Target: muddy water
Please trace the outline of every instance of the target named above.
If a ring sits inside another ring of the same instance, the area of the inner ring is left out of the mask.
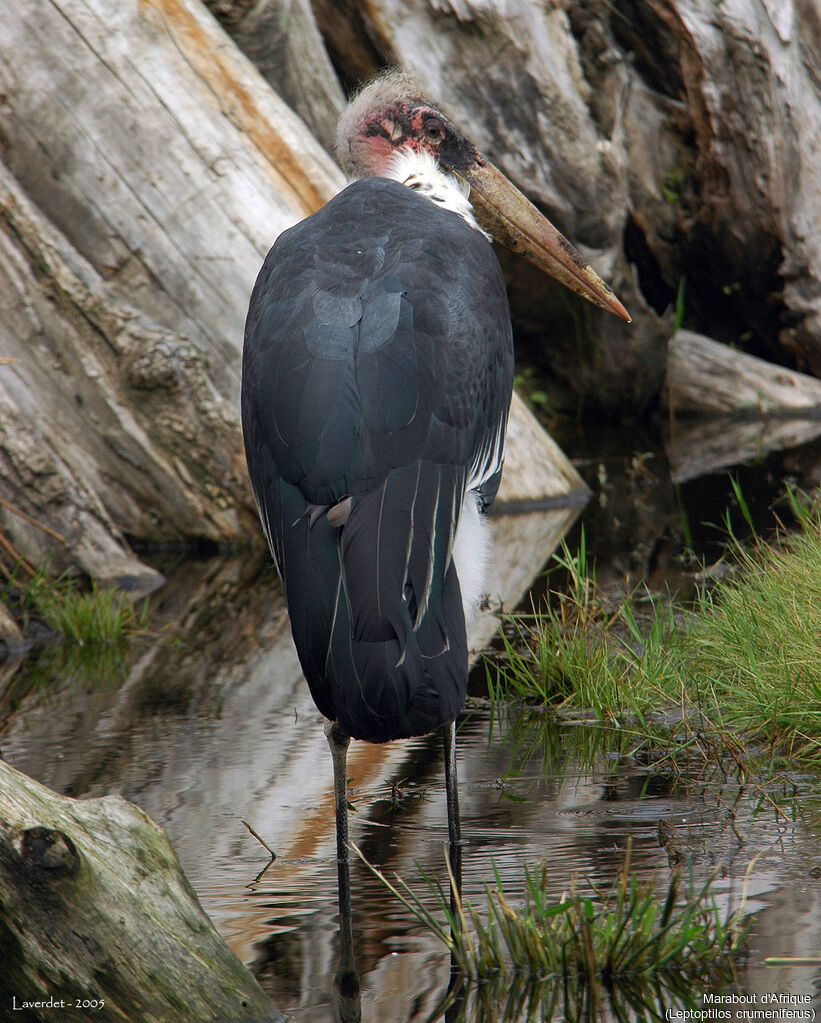
[[[0,740],[7,761],[63,793],[89,796],[121,791],[166,828],[187,874],[221,933],[281,1008],[303,1023],[330,1020],[337,952],[336,889],[330,759],[318,716],[300,677],[277,582],[269,566],[214,559],[164,566],[170,582],[157,597],[157,621],[168,623],[154,638],[131,646],[122,662],[93,663],[54,649],[20,667],[5,667],[6,710]],[[735,777],[673,776],[640,761],[630,731],[604,731],[588,725],[494,720],[480,701],[459,725],[459,764],[465,850],[465,895],[477,905],[495,868],[512,900],[522,891],[523,864],[548,863],[550,892],[557,898],[571,883],[609,885],[620,870],[628,838],[635,870],[666,885],[673,860],[699,878],[717,869],[716,894],[731,904],[740,900],[748,863],[747,906],[756,915],[748,954],[734,989],[748,997],[745,1007],[777,991],[808,997],[821,1010],[821,984],[812,966],[766,967],[766,956],[816,956],[821,950],[821,790],[818,777],[798,773],[742,785]],[[644,577],[685,580],[692,571],[681,557],[682,525],[718,550],[721,538],[699,523],[719,520],[731,490],[725,476],[677,488],[671,486],[661,457],[626,447],[588,460],[594,495],[584,519],[589,544],[599,556],[599,578],[606,582]],[[353,744],[348,771],[353,787],[352,837],[370,862],[402,876],[432,905],[418,869],[444,880],[443,846],[447,833],[439,740],[430,737],[381,747]],[[355,943],[362,984],[362,1018],[369,1021],[423,1021],[434,1013],[449,984],[449,962],[442,948],[358,861],[352,871]],[[785,455],[757,467],[745,487],[756,513],[763,516],[785,473],[811,483],[820,452],[809,447],[801,463]],[[459,1019],[508,1018],[503,1011],[484,1016],[470,999]],[[246,820],[278,853],[274,863],[243,825]],[[629,1010],[625,1019],[652,1018],[666,1008],[663,996],[654,1010]],[[763,477],[761,500],[752,484]]]

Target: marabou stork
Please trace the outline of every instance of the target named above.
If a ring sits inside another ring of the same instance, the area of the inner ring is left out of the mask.
[[[285,587],[293,637],[313,699],[324,717],[334,763],[340,879],[347,868],[347,805],[345,760],[349,737],[379,742],[444,730],[451,860],[458,880],[460,852],[455,759],[455,720],[465,701],[468,669],[466,622],[477,605],[489,539],[482,517],[498,490],[514,366],[510,317],[503,276],[490,242],[491,236],[589,300],[629,321],[621,303],[574,249],[515,187],[422,95],[410,75],[394,72],[372,82],[354,99],[339,121],[338,156],[343,167],[355,180],[316,213],[282,234],[267,255],[253,290],[245,330],[242,385],[242,418],[249,475],[264,529]]]

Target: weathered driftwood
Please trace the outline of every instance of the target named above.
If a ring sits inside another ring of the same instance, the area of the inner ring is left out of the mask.
[[[666,449],[674,482],[680,482],[764,455],[771,451],[793,447],[821,435],[821,381],[737,351],[691,331],[680,330],[671,338],[668,354],[667,378],[664,393],[670,415],[670,423]]]
[[[200,906],[163,831],[138,808],[117,796],[80,801],[60,796],[0,761],[0,946],[3,950],[3,968],[0,972],[0,1014],[4,1019],[79,1021],[138,1021],[145,1023],[262,1020],[283,1020],[253,978],[223,942]]]
[[[6,504],[0,511],[0,528],[31,561],[49,560],[55,570],[75,565],[97,579],[146,588],[159,579],[132,555],[123,535],[152,540],[205,539],[224,544],[258,534],[242,459],[241,437],[235,410],[244,307],[261,258],[277,233],[333,194],[340,176],[302,123],[274,96],[199,4],[110,5],[71,0],[58,5],[35,2],[0,6],[0,79],[9,103],[1,111],[4,159],[0,229],[1,353],[17,360],[0,367],[0,479]]]
[[[821,380],[774,365],[764,360],[743,353],[695,332],[679,329],[669,341],[666,384],[663,393],[672,415],[738,415],[746,413],[758,419],[799,413],[821,415]]]
[[[278,96],[299,115],[328,153],[334,152],[337,122],[346,100],[318,29],[309,0],[255,0],[249,3],[241,0],[204,0],[206,5],[245,54],[249,57]]]
[[[242,479],[238,425],[216,393],[200,352],[114,294],[97,272],[42,215],[0,163],[0,207],[4,229],[0,233],[0,288],[9,299],[0,326],[0,348],[15,360],[0,368],[0,471],[3,502],[0,523],[14,544],[34,562],[49,560],[56,571],[75,565],[97,579],[132,588],[151,588],[160,578],[132,555],[122,534],[169,540],[197,536],[223,542],[236,538]]]
[[[48,558],[56,569],[74,565],[98,579],[146,589],[159,580],[131,554],[125,536],[154,541],[201,539],[227,544],[261,538],[244,472],[237,410],[242,328],[248,295],[264,254],[279,232],[318,207],[344,184],[343,176],[300,119],[282,102],[197,0],[148,0],[115,5],[98,0],[29,0],[24,6],[0,0],[0,150],[6,169],[0,168],[0,290],[5,311],[0,330],[0,355],[16,360],[0,365],[0,529],[32,562]],[[514,499],[552,494],[556,473],[539,465],[564,458],[540,444],[538,426],[530,421],[522,442],[545,457],[507,473],[506,493]],[[562,494],[578,484],[560,467]]]
[[[597,0],[541,5],[522,0],[494,3],[477,0],[343,0],[311,0],[317,23],[336,66],[353,83],[387,63],[413,67],[477,142],[536,199],[614,285],[637,321],[629,330],[581,306],[578,315],[596,324],[578,348],[572,331],[549,329],[561,311],[557,293],[529,277],[514,294],[520,319],[545,346],[548,360],[569,391],[613,408],[636,410],[656,395],[663,376],[667,323],[662,311],[672,303],[681,277],[688,280],[688,301],[703,322],[721,324],[732,337],[753,330],[758,341],[780,346],[816,375],[821,375],[821,193],[818,176],[821,159],[821,23],[811,0],[731,0],[718,6],[710,0],[637,0],[626,5]],[[217,0],[218,13],[240,25],[254,17],[244,0]]]
[[[277,234],[333,196],[343,180],[338,170],[298,117],[275,95],[197,0],[154,0],[111,5],[100,0],[33,0],[22,6],[3,0],[0,73],[6,100],[1,113],[4,160],[35,203],[104,278],[115,294],[145,311],[158,323],[189,340],[208,355],[217,391],[232,402],[237,397],[244,311],[262,257]]]
[[[277,234],[333,194],[342,177],[297,117],[271,92],[198,2],[111,5],[80,0],[51,4],[35,1],[0,12],[0,79],[9,102],[1,112],[4,160],[0,287],[8,314],[3,319],[0,350],[18,360],[0,368],[0,471],[5,499],[64,537],[64,544],[4,509],[0,525],[33,561],[48,555],[56,569],[75,564],[96,578],[135,583],[150,575],[129,552],[122,534],[153,540],[205,539],[233,543],[257,529],[244,469],[236,409],[243,319],[250,288],[264,253]]]

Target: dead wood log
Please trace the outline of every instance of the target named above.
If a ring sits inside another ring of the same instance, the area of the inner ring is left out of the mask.
[[[771,451],[797,446],[821,435],[821,381],[743,353],[691,331],[680,330],[670,339],[665,396],[670,416],[669,434],[665,447],[674,482],[681,482],[762,456]]]
[[[122,534],[168,540],[197,536],[224,543],[237,537],[243,465],[239,456],[240,438],[236,421],[216,392],[201,355],[193,346],[149,320],[128,303],[117,297],[89,264],[33,205],[16,181],[0,163],[0,289],[9,299],[0,328],[0,348],[13,359],[0,369],[0,472],[3,482],[0,522],[11,541],[35,562],[49,562],[56,572],[75,565],[96,579],[132,589],[151,589],[160,579],[132,555]]]
[[[797,367],[821,376],[821,190],[817,171],[821,164],[821,95],[817,87],[821,66],[821,17],[813,0],[730,0],[717,6],[708,0],[633,0],[616,8],[600,0],[574,0],[572,17],[586,57],[584,67],[601,110],[612,108],[620,77],[630,88],[625,110],[630,188],[629,242],[646,293],[658,307],[665,299],[662,284],[674,290],[683,276],[687,281],[687,315],[710,334],[730,342],[748,336],[759,350],[794,360]],[[632,65],[625,78],[618,69],[620,57],[630,54]]]
[[[747,414],[760,419],[802,412],[810,416],[821,415],[821,381],[738,351],[692,331],[678,330],[669,342],[666,385],[664,394],[673,416]]]
[[[250,290],[264,255],[276,235],[330,198],[342,184],[341,174],[304,125],[273,92],[197,0],[150,0],[111,5],[101,0],[32,0],[21,8],[1,0],[0,71],[4,100],[0,113],[3,160],[34,202],[103,278],[114,293],[175,334],[187,338],[208,356],[217,391],[232,403],[238,395],[242,326]]]
[[[785,306],[778,341],[799,366],[821,377],[821,190],[817,173],[821,163],[821,95],[817,87],[821,66],[821,18],[812,0],[792,0],[777,4],[762,0],[733,0],[717,8],[704,0],[651,1],[648,6],[679,48],[678,70],[695,144],[693,174],[699,194],[683,192],[682,212],[692,237],[692,284],[706,286],[710,275],[716,275],[711,288],[724,294],[725,306],[748,303],[753,312],[749,322],[759,344],[773,344],[767,332],[780,324],[772,314],[780,298]]]
[[[517,0],[501,5],[468,0],[371,0],[367,2],[312,0],[318,23],[337,67],[355,81],[364,66],[396,61],[414,68],[478,142],[537,201],[612,283],[637,321],[628,331],[606,319],[585,330],[588,311],[581,308],[580,346],[543,284],[517,269],[513,289],[517,317],[546,354],[545,361],[571,392],[608,407],[635,411],[657,394],[662,380],[669,322],[665,315],[684,276],[692,319],[729,340],[751,332],[758,347],[778,344],[799,367],[821,376],[821,190],[817,184],[821,157],[821,18],[811,0],[733,0],[718,7],[707,0],[634,0],[615,6],[607,0],[574,0],[567,4],[539,5]]]
[[[32,1],[21,8],[0,1],[0,143],[6,166],[0,180],[0,288],[5,314],[0,329],[0,353],[16,360],[0,367],[0,479],[5,500],[53,529],[48,536],[4,508],[0,526],[32,561],[48,560],[53,568],[77,567],[97,579],[146,589],[160,578],[134,558],[124,538],[236,542],[259,534],[244,470],[236,405],[243,320],[252,281],[274,236],[333,194],[342,178],[301,122],[276,98],[198,3],[110,4],[73,0],[55,4]]]
[[[345,103],[345,97],[319,33],[309,0],[254,0],[204,0],[205,4],[238,46],[254,64],[279,97],[304,121],[316,138],[330,154],[334,153],[337,121]]]
[[[60,796],[0,761],[0,947],[3,951],[3,969],[0,973],[0,1013],[29,1023],[51,1017],[69,1023],[93,1018],[104,1023],[137,1020],[143,1023],[262,1020],[283,1020],[253,978],[226,946],[202,910],[163,831],[138,808],[117,796],[81,801]]]
[[[261,538],[245,478],[236,410],[243,322],[251,287],[264,255],[279,232],[318,207],[345,184],[342,175],[299,118],[280,100],[197,0],[145,0],[112,6],[100,0],[31,0],[22,7],[0,0],[0,151],[6,167],[0,170],[0,294],[9,313],[0,324],[0,355],[16,360],[0,366],[0,479],[6,501],[52,529],[51,535],[0,509],[0,527],[33,562],[48,558],[55,569],[76,566],[97,579],[146,588],[158,580],[130,552],[125,536],[150,541],[204,539],[221,544]],[[520,460],[525,471],[507,473],[508,494],[524,498],[549,493],[556,474]],[[554,459],[535,439],[539,427],[530,420],[523,443]],[[562,468],[563,488],[578,485]]]

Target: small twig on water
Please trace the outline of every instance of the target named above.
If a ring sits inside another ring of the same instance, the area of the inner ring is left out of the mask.
[[[267,850],[271,857],[271,862],[277,858],[277,854],[249,823],[245,820],[241,818],[241,822],[255,839]]]

